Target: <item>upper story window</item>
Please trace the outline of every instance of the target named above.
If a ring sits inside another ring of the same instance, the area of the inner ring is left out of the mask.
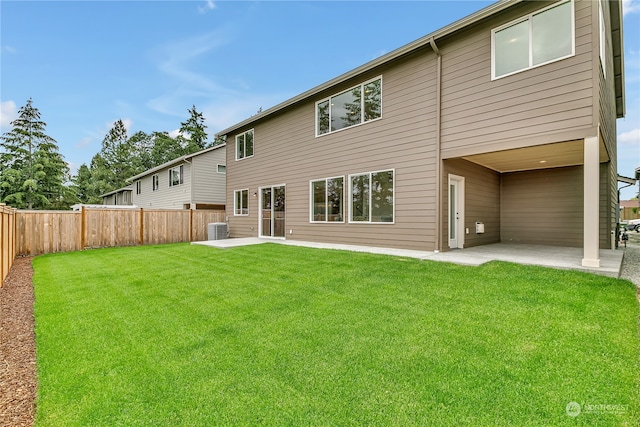
[[[254,129],[249,130],[236,136],[236,160],[238,160],[254,156]]]
[[[572,0],[564,0],[548,7],[492,30],[492,80],[569,57],[574,55],[575,47],[574,5]]]
[[[137,180],[136,183],[136,194],[141,194],[142,184],[143,183],[139,180]]]
[[[336,131],[380,118],[381,116],[381,85],[382,77],[376,78],[320,101],[316,103],[316,136],[318,136]]]
[[[184,172],[183,165],[180,165],[180,166],[172,168],[169,171],[169,185],[170,187],[180,185],[184,183]]]
[[[394,223],[394,170],[387,170],[385,171],[373,172],[353,175],[349,175],[350,222],[367,223]]]
[[[343,212],[344,206],[344,177],[337,177],[311,181],[311,215],[310,222],[344,222],[344,216]]]
[[[226,174],[226,165],[217,164],[217,173],[222,174]]]
[[[152,176],[152,189],[153,191],[157,191],[159,188],[159,174],[158,176],[157,174]]]

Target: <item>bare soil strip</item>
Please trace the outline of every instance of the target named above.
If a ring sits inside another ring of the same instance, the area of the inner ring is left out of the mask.
[[[35,345],[34,316],[33,309],[34,305],[32,258],[16,258],[4,285],[0,290],[0,426],[20,427],[25,426],[34,426],[35,402],[37,386]]]

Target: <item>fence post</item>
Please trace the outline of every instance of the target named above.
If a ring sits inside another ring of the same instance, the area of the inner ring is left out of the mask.
[[[81,206],[81,245],[80,250],[84,250],[86,242],[86,211],[85,206]]]
[[[192,242],[193,240],[193,209],[190,209],[189,212],[190,212],[189,221],[189,242]]]
[[[0,288],[4,286],[4,280],[5,276],[4,267],[5,262],[4,260],[6,252],[6,256],[10,256],[9,248],[4,248],[4,238],[5,232],[7,232],[5,224],[5,213],[4,204],[0,204]]]
[[[140,208],[139,215],[140,213],[139,226],[139,245],[144,245],[144,212],[143,208]]]

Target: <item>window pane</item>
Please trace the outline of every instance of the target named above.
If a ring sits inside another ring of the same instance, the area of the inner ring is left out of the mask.
[[[572,54],[571,10],[571,3],[567,2],[532,16],[533,62],[533,66]]]
[[[244,154],[245,150],[244,145],[244,134],[236,136],[236,150],[237,148],[236,158],[239,159],[244,158]]]
[[[328,221],[343,221],[343,178],[335,178],[327,180],[327,202],[329,214],[328,217]]]
[[[331,130],[333,131],[358,124],[361,122],[361,97],[360,99],[361,86],[357,87],[331,98]]]
[[[381,117],[381,81],[380,79],[364,85],[364,122],[371,120]]]
[[[241,213],[241,193],[240,191],[236,191],[235,194],[235,214],[237,215]]]
[[[327,221],[326,215],[327,211],[326,206],[326,186],[325,179],[321,181],[316,181],[312,183],[313,193],[313,221]]]
[[[170,170],[170,184],[171,186],[175,186],[180,184],[180,173],[178,168],[175,168]]]
[[[242,190],[241,193],[241,214],[246,215],[248,214],[248,190]]]
[[[352,204],[351,209],[351,221],[369,221],[369,175],[351,176],[351,200]]]
[[[393,191],[393,172],[391,171],[372,173],[371,178],[371,222],[393,222],[393,202],[394,198]]]
[[[529,67],[529,21],[523,21],[494,33],[495,67],[495,76],[497,77]]]
[[[318,136],[329,132],[329,100],[322,102],[317,104],[317,116]]]
[[[184,182],[184,172],[182,164],[179,168],[178,175],[179,184],[183,184]]]
[[[245,157],[248,157],[253,156],[254,147],[253,140],[253,131],[248,131],[245,135]]]

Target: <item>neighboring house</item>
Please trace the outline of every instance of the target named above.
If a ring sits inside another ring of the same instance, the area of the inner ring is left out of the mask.
[[[640,218],[640,201],[637,199],[633,200],[620,200],[620,221],[626,221]]]
[[[133,187],[131,185],[106,193],[100,196],[103,198],[103,205],[121,205],[128,206],[132,205],[132,195]]]
[[[257,236],[426,250],[446,250],[502,242],[584,247],[583,266],[599,267],[599,248],[612,248],[617,210],[616,119],[625,115],[621,2],[565,0],[552,2],[503,0],[218,133],[227,137],[227,199],[231,237]]]
[[[143,208],[172,209],[225,209],[226,159],[225,148],[223,144],[177,158],[128,179],[131,183],[133,204]]]

